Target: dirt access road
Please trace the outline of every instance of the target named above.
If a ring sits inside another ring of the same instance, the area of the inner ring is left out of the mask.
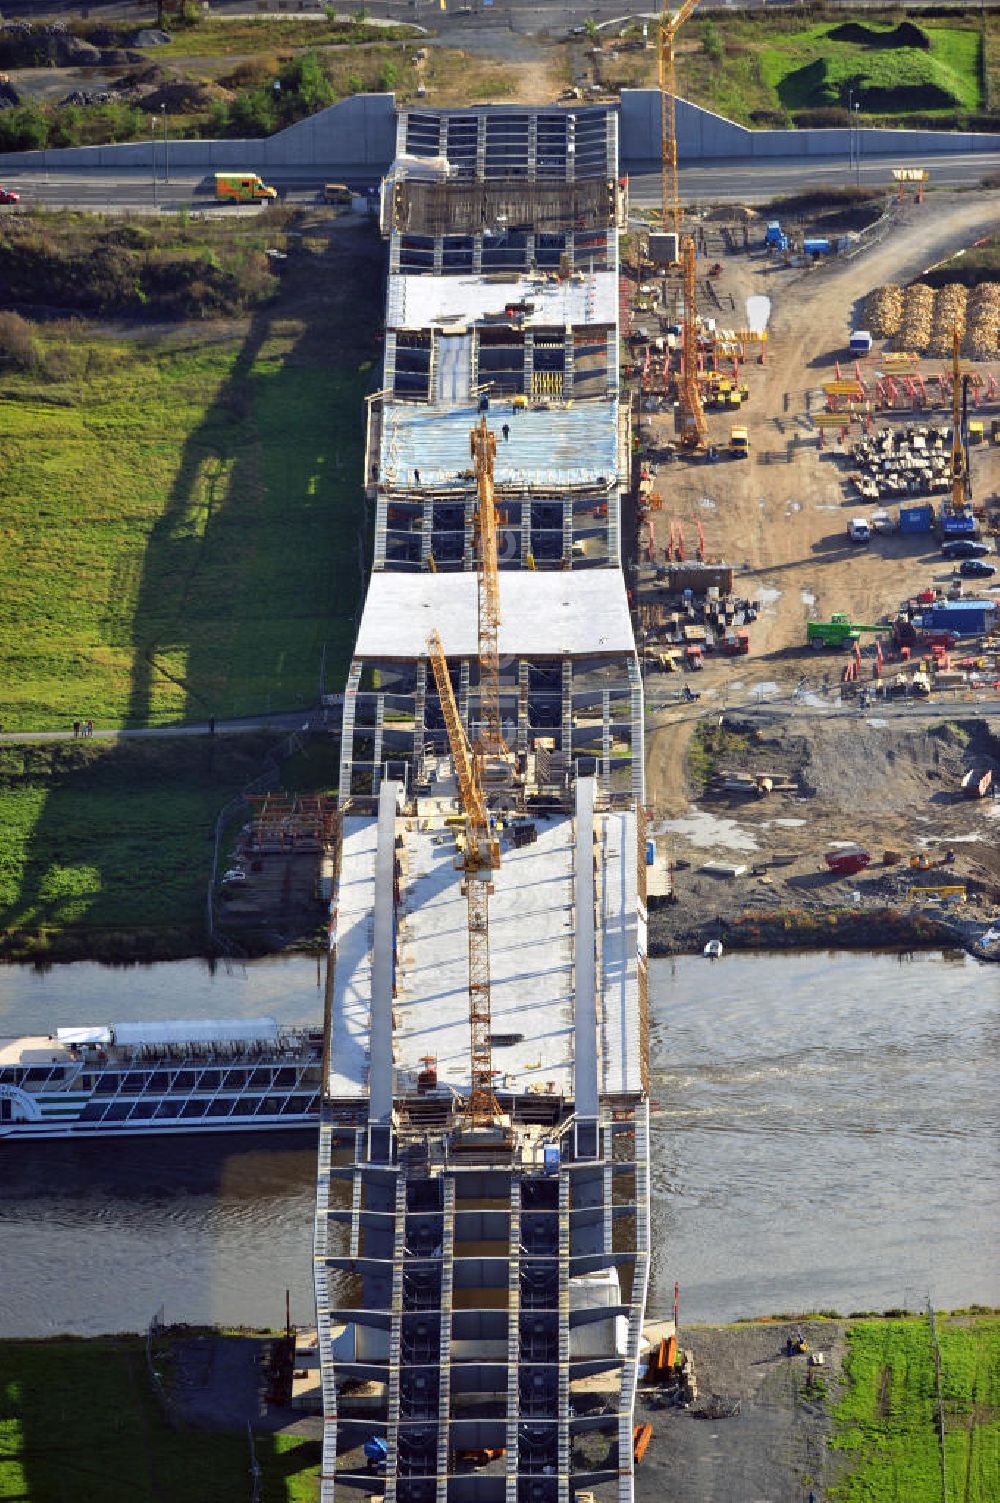
[[[903,283],[994,229],[1000,215],[1000,193],[980,191],[973,195],[946,191],[899,207],[894,227],[880,244],[850,261],[838,259],[819,269],[779,270],[757,250],[725,258],[717,289],[726,305],[732,296],[736,311],[716,315],[722,323],[742,323],[745,297],[763,293],[773,300],[766,365],[748,368],[751,398],[746,416],[754,453],[749,463],[678,462],[661,468],[656,483],[664,498],[656,545],[661,547],[671,518],[677,518],[690,540],[702,522],[708,557],[726,558],[737,566],[737,593],[765,602],[753,630],[750,659],[711,663],[698,683],[717,703],[744,701],[758,683],[775,683],[787,689],[840,673],[836,655],[802,653],[807,619],[846,609],[856,621],[876,621],[914,591],[951,575],[931,544],[895,537],[881,539],[865,550],[847,542],[846,521],[858,507],[845,496],[843,464],[838,462],[836,441],[820,452],[806,411],[821,406],[821,382],[833,378],[837,359],[845,360],[861,297],[885,281]],[[659,812],[678,812],[688,801],[684,753],[693,723],[689,714],[669,712],[654,716],[647,740],[647,777],[650,800]],[[1000,450],[975,450],[973,476],[979,499],[1000,489]],[[725,443],[732,418],[714,413],[709,419],[712,439]],[[654,444],[668,440],[668,417],[652,417]],[[763,465],[762,451],[791,452],[792,462]],[[751,243],[763,237],[759,227],[751,230]]]

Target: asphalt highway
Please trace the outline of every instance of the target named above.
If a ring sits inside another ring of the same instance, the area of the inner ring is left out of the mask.
[[[163,180],[162,160],[158,160],[155,189],[150,171],[90,168],[49,170],[4,168],[0,182],[22,194],[22,204],[97,210],[138,210],[212,207],[211,179],[202,171],[168,169],[168,181]],[[703,163],[680,169],[680,188],[685,202],[766,201],[778,195],[816,186],[843,186],[858,181],[867,186],[890,186],[892,167],[900,165],[901,156],[878,155],[853,166],[845,158],[771,159]],[[920,164],[929,167],[931,187],[973,187],[985,176],[1000,172],[1000,153],[954,152],[920,158]],[[360,190],[375,186],[376,178],[331,163],[322,176],[313,168],[298,170],[282,168],[267,176],[290,202],[316,201],[324,180],[346,181]],[[659,169],[640,172],[630,177],[631,204],[639,208],[658,204],[660,197]],[[257,212],[226,205],[225,213]]]

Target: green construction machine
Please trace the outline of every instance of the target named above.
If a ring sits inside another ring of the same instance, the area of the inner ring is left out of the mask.
[[[807,643],[816,650],[826,647],[841,647],[858,641],[862,633],[884,631],[884,627],[855,623],[850,620],[846,613],[834,612],[829,621],[808,621],[807,626]]]

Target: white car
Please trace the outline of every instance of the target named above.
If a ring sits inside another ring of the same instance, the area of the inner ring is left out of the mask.
[[[852,518],[848,525],[848,532],[851,542],[866,544],[871,540],[871,528],[869,522],[863,518]]]
[[[221,880],[223,884],[234,884],[245,883],[247,879],[246,872],[240,868],[231,868],[224,872]]]

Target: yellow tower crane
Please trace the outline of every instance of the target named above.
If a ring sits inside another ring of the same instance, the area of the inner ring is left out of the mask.
[[[661,98],[661,201],[664,227],[669,219],[677,239],[683,276],[684,309],[682,327],[681,373],[680,387],[681,441],[686,448],[702,447],[708,433],[698,382],[696,251],[694,241],[689,236],[681,241],[681,212],[678,178],[678,158],[676,134],[676,82],[674,42],[679,29],[697,7],[699,0],[686,0],[674,15],[665,6],[661,13],[659,33],[659,82]]]
[[[500,843],[491,828],[481,780],[480,761],[473,753],[461,722],[440,635],[434,630],[428,638],[427,649],[444,718],[465,821],[463,850],[456,862],[466,874],[462,889],[467,898],[468,918],[469,1004],[471,1040],[471,1090],[467,1111],[469,1124],[474,1131],[492,1127],[501,1116],[493,1085],[491,1030],[491,993],[489,936],[489,899],[494,890],[491,873],[500,866]]]
[[[488,428],[485,415],[470,433],[470,448],[477,485],[477,502],[475,518],[475,536],[478,571],[478,646],[480,681],[480,730],[475,751],[482,758],[506,757],[509,753],[502,732],[500,705],[498,640],[500,620],[497,521],[494,474],[497,436]]]
[[[665,3],[661,13],[659,31],[659,85],[661,97],[661,197],[664,229],[670,213],[673,232],[679,237],[681,218],[678,178],[678,159],[676,135],[676,98],[674,41],[679,29],[697,7],[699,0],[687,0],[675,14],[671,14]]]
[[[707,434],[707,426],[698,381],[698,341],[696,287],[696,255],[694,241],[689,237],[682,243],[682,257],[684,307],[682,326],[681,375],[680,392],[681,428],[681,442],[685,447],[698,448],[704,444]]]

